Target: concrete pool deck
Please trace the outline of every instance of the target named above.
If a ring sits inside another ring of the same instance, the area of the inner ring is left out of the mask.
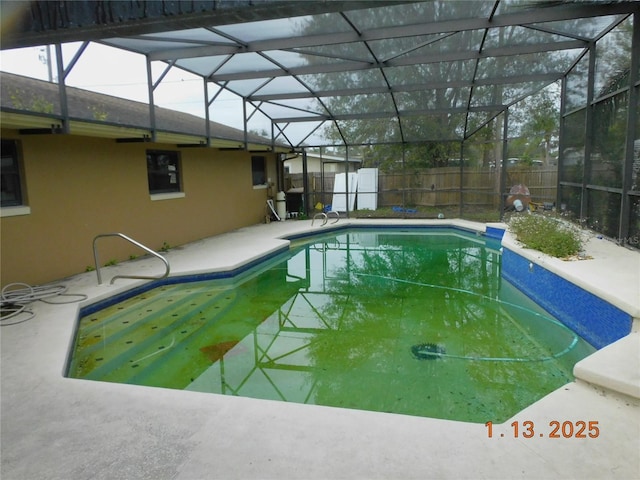
[[[3,480],[44,479],[276,479],[398,479],[402,478],[483,479],[579,479],[640,479],[640,335],[637,328],[640,309],[640,254],[594,237],[587,242],[586,253],[594,259],[553,264],[594,292],[616,302],[636,318],[632,333],[580,362],[575,369],[577,380],[556,390],[502,424],[493,426],[493,438],[489,438],[485,425],[391,414],[325,407],[64,378],[63,371],[80,303],[52,305],[36,301],[29,308],[37,315],[24,323],[1,328],[1,465],[0,476]],[[280,237],[309,231],[311,221],[289,221],[245,228],[176,248],[167,253],[172,275],[229,269],[287,245]],[[85,305],[130,288],[141,281],[119,280],[112,286],[108,282],[116,273],[161,274],[164,267],[158,259],[145,258],[102,269],[105,284],[98,286],[95,272],[81,274],[56,282],[68,286],[68,293],[89,295]],[[551,422],[598,422],[599,435],[595,438],[549,438]],[[419,221],[410,224],[454,224],[476,230],[480,224],[461,221]],[[524,439],[525,421],[534,422],[535,436]],[[341,220],[338,225],[376,223],[362,220]],[[516,439],[511,424],[519,421],[520,435]],[[327,230],[316,223],[312,230]],[[407,225],[408,221],[383,222]]]

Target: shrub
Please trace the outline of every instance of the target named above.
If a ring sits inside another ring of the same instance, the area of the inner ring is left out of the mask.
[[[564,258],[577,254],[582,248],[582,241],[580,237],[580,233],[576,227],[568,223],[555,218],[541,215],[520,215],[512,217],[509,223],[510,230],[516,235],[517,240],[524,244],[528,248],[534,249],[555,257]]]

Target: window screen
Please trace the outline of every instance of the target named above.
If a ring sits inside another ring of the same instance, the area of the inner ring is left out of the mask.
[[[252,156],[252,177],[254,186],[259,185],[266,185],[266,161],[264,156]]]
[[[181,191],[181,175],[179,157],[178,152],[166,151],[147,151],[147,161],[149,192],[152,194],[157,193],[168,193]]]
[[[22,195],[20,171],[17,152],[18,152],[16,141],[12,140],[2,140],[1,145],[1,167],[0,171],[1,185],[1,207],[18,206],[23,204]]]

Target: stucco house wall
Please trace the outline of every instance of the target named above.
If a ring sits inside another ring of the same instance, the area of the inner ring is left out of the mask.
[[[206,237],[264,221],[268,188],[252,186],[251,152],[222,150],[211,148],[177,148],[175,144],[137,143],[118,143],[111,139],[69,135],[20,135],[19,131],[2,128],[2,139],[18,139],[23,181],[23,196],[26,207],[2,208],[1,224],[0,282],[3,286],[13,282],[40,284],[84,271],[93,264],[92,240],[100,233],[121,232],[156,250],[166,245],[177,246]],[[146,150],[170,150],[180,152],[183,197],[159,200],[149,194],[146,157]],[[100,261],[128,259],[130,255],[145,254],[140,249],[119,239],[106,239],[100,245]],[[267,177],[276,178],[275,154],[264,153],[267,163]]]

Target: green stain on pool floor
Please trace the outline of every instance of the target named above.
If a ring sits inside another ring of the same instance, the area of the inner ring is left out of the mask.
[[[500,277],[500,254],[479,237],[451,231],[404,232],[368,231],[346,231],[300,244],[285,257],[260,265],[235,280],[211,280],[161,286],[80,319],[68,376],[72,377],[412,415],[481,423],[488,421],[501,422],[572,379],[572,365],[595,350]]]

